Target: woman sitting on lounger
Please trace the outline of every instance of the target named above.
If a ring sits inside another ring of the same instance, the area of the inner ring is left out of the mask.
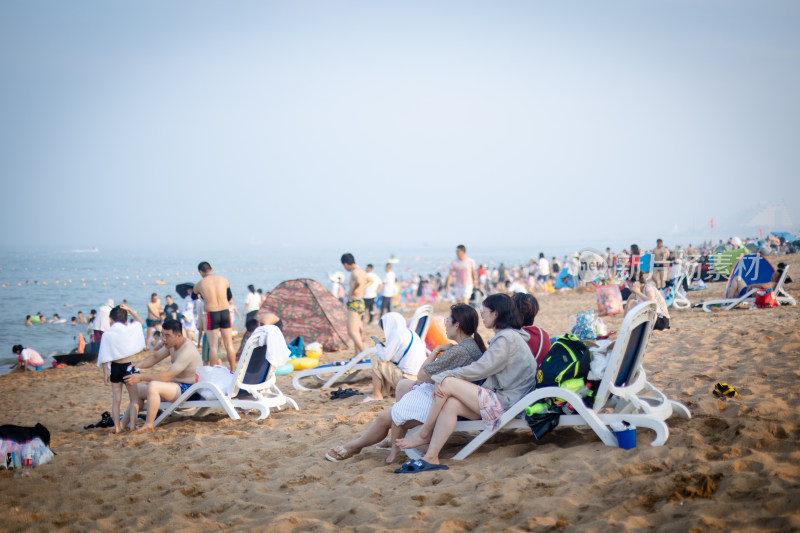
[[[779,263],[778,267],[772,275],[770,281],[765,283],[760,283],[748,285],[741,276],[734,277],[727,292],[729,298],[738,298],[745,295],[749,291],[753,289],[774,289],[783,274],[785,267],[785,263]],[[785,283],[791,282],[791,278],[786,278]]]
[[[527,342],[536,361],[538,367],[549,351],[551,344],[550,336],[542,328],[533,325],[536,316],[539,310],[538,302],[533,295],[521,293],[514,293],[512,297],[517,308],[521,315],[523,325],[522,329],[530,335],[530,339]]]
[[[477,312],[470,306],[463,304],[457,304],[451,307],[451,312],[445,322],[447,337],[458,344],[446,344],[435,348],[424,364],[417,377],[417,381],[403,380],[397,384],[397,402],[392,408],[384,410],[361,437],[343,445],[334,447],[326,455],[326,459],[333,461],[341,461],[359,453],[365,447],[378,443],[384,438],[391,427],[393,445],[397,437],[404,435],[406,429],[424,422],[433,403],[433,381],[431,377],[443,371],[467,365],[479,359],[486,350],[484,343],[477,330],[479,320]],[[399,449],[395,444],[385,462],[392,463],[396,459]]]
[[[631,294],[627,301],[625,308],[626,315],[636,304],[647,301],[652,301],[656,303],[657,317],[654,326],[654,330],[661,330],[670,329],[670,316],[666,302],[661,292],[652,281],[645,281],[644,273],[640,272],[638,281],[633,281],[629,280],[625,283],[630,290]]]
[[[503,294],[494,294],[484,301],[481,313],[484,325],[495,332],[487,350],[479,360],[467,366],[438,373],[432,378],[437,384],[434,389],[434,402],[426,422],[418,432],[404,439],[398,439],[397,444],[404,448],[414,448],[426,443],[430,443],[427,451],[421,460],[411,460],[395,472],[402,473],[413,473],[430,470],[448,469],[440,464],[438,454],[453,431],[459,416],[474,420],[482,419],[488,427],[495,428],[504,412],[535,386],[537,365],[527,344],[529,334],[522,330],[522,319],[510,296]],[[485,379],[481,387],[471,382]]]

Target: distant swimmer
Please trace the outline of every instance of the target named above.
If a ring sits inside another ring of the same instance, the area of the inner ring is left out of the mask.
[[[64,318],[60,318],[58,314],[54,314],[53,318],[52,319],[48,321],[48,323],[55,324],[59,324],[66,323],[66,319]]]
[[[219,357],[217,351],[218,341],[221,333],[222,340],[232,372],[236,367],[236,356],[232,340],[231,313],[229,309],[233,303],[233,297],[227,278],[214,274],[211,265],[204,261],[198,264],[198,271],[202,278],[193,288],[193,292],[203,299],[205,316],[201,317],[209,346],[209,361],[212,366],[219,363]]]
[[[26,317],[25,324],[27,326],[31,326],[32,324],[32,319],[31,315],[27,315]],[[37,320],[38,322],[38,318],[37,316]]]
[[[87,321],[86,319],[83,315],[82,311],[78,311],[77,316],[77,323],[79,324],[83,324],[87,323]]]

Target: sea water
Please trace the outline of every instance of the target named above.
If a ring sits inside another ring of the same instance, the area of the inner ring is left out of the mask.
[[[71,351],[77,344],[77,336],[82,333],[87,341],[91,338],[86,324],[70,325],[70,319],[81,311],[87,318],[91,309],[98,309],[109,297],[117,305],[124,301],[144,319],[147,315],[146,306],[152,292],[159,294],[162,308],[168,293],[182,306],[175,290],[177,283],[198,282],[197,263],[208,260],[216,272],[229,280],[235,304],[242,313],[248,285],[252,284],[267,293],[284,280],[310,277],[330,289],[329,273],[344,271],[340,262],[341,250],[331,248],[307,248],[278,246],[270,248],[243,248],[239,250],[220,250],[215,252],[131,250],[69,250],[22,253],[0,252],[0,373],[7,373],[16,360],[11,347],[18,344],[35,349],[44,356]],[[393,267],[399,279],[409,279],[414,272],[424,275],[439,272],[446,276],[449,264],[455,256],[453,248],[424,246],[416,247],[352,249],[359,265],[374,264],[376,273],[382,277],[386,261],[394,254],[399,260]],[[468,253],[479,263],[494,264],[505,262],[506,266],[519,265],[538,255],[538,248],[497,248],[483,247]],[[25,315],[35,316],[40,311],[48,321],[57,313],[66,323],[25,325]],[[551,258],[575,251],[569,247],[542,250]],[[235,327],[244,328],[237,318]]]

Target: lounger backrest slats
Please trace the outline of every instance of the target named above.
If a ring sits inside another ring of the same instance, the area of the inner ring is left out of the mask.
[[[783,285],[787,276],[788,270],[788,266],[789,265],[785,266],[781,275],[776,285],[775,289],[776,295],[783,289]]]
[[[633,384],[637,379],[653,328],[656,316],[656,306],[654,302],[644,302],[635,306],[624,319],[618,334],[618,338],[610,355],[605,372],[597,391],[595,400],[594,409],[599,410],[603,408],[612,395],[619,395],[624,392],[625,388]]]
[[[409,323],[409,329],[417,333],[417,334],[423,341],[430,325],[430,318],[433,312],[433,306],[426,304],[417,308]]]
[[[233,384],[231,390],[229,391],[229,396],[233,397],[237,395],[241,384],[246,382],[244,380],[248,370],[252,356],[253,351],[257,348],[257,339],[252,335],[248,340],[243,350],[235,371]]]
[[[415,330],[415,331],[420,338],[424,338],[423,335],[423,331],[425,331],[428,320],[428,316],[423,316],[419,321]]]
[[[614,383],[615,387],[622,387],[633,381],[632,371],[635,367],[638,353],[639,354],[647,324],[643,322],[635,327],[631,332],[630,339],[622,356],[622,360],[620,366],[620,370]]]
[[[241,383],[255,385],[263,382],[265,379],[270,365],[266,358],[266,346],[259,346],[252,350],[249,363]]]

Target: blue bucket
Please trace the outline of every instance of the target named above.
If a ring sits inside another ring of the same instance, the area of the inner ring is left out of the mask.
[[[629,428],[622,431],[616,431],[614,432],[617,438],[619,447],[622,449],[631,449],[636,447],[636,428]]]

